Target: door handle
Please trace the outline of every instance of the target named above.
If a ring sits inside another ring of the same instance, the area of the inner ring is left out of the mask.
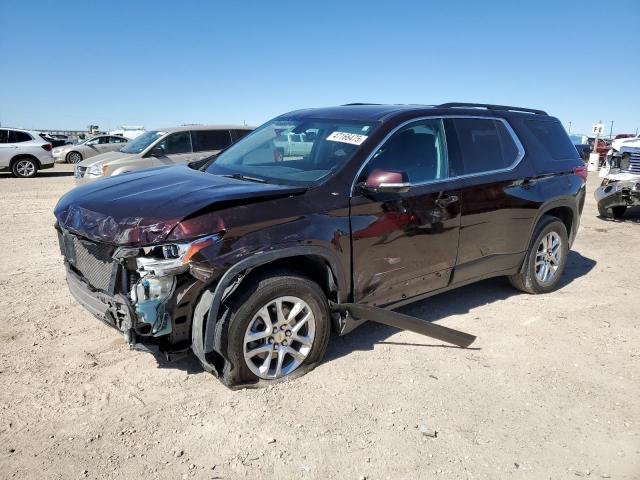
[[[458,202],[458,196],[454,195],[445,195],[437,199],[435,203],[436,203],[439,207],[444,208],[454,203]]]

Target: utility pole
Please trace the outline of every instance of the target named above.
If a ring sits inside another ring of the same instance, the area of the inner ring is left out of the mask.
[[[612,119],[610,126],[610,136],[609,134],[610,139],[614,138],[612,137],[612,133],[614,121]]]
[[[571,120],[570,122],[569,120],[568,125],[569,125],[568,132],[569,136],[571,134],[572,124]]]

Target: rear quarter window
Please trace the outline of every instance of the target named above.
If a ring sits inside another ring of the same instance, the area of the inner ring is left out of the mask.
[[[515,163],[519,156],[520,152],[511,135],[502,121],[497,119],[477,118],[454,118],[448,121],[454,128],[446,134],[453,133],[457,139],[457,145],[452,145],[452,150],[458,150],[459,159],[454,158],[452,165],[452,175],[459,175],[477,174],[497,171],[509,168]]]
[[[565,130],[559,122],[553,121],[532,119],[524,122],[527,128],[536,138],[554,160],[577,159],[578,155],[576,148],[569,138]]]
[[[234,141],[237,141],[245,136],[251,132],[251,130],[247,130],[240,129],[236,130],[233,130]]]
[[[204,130],[198,131],[196,130],[191,132],[194,152],[220,150],[225,149],[231,142],[230,132],[227,130]]]

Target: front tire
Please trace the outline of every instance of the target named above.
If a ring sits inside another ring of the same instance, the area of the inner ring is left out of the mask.
[[[66,157],[66,159],[67,163],[74,164],[80,163],[83,159],[82,154],[76,151],[71,151],[73,152],[68,153]]]
[[[228,312],[216,326],[216,337],[217,349],[222,352],[226,350],[226,361],[221,373],[221,381],[229,387],[250,386],[262,386],[288,378],[295,378],[312,370],[324,356],[330,336],[330,312],[326,296],[318,284],[298,273],[291,271],[278,271],[261,275],[243,284],[226,304]]]
[[[12,172],[15,177],[22,178],[30,178],[34,177],[37,173],[38,169],[38,165],[35,160],[28,158],[19,158],[13,163],[12,168]]]
[[[624,205],[620,206],[616,206],[604,208],[598,205],[598,210],[601,217],[619,219],[623,217],[628,207]]]
[[[532,294],[548,293],[556,289],[564,270],[569,250],[568,234],[564,223],[555,217],[544,216],[537,226],[533,236],[533,241],[526,255],[524,268],[520,273],[508,277],[511,284],[519,290]]]

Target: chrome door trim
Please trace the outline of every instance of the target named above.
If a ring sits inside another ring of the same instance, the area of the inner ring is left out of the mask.
[[[392,129],[376,146],[367,157],[358,170],[352,182],[350,198],[353,198],[355,186],[357,180],[366,166],[371,160],[373,156],[390,137],[402,128],[410,124],[424,120],[441,119],[451,119],[464,118],[494,120],[502,122],[516,145],[518,152],[516,159],[510,166],[505,168],[468,174],[416,183],[411,183],[412,187],[439,183],[467,178],[471,178],[507,172],[513,170],[520,164],[526,153],[524,147],[519,138],[507,120],[501,117],[489,116],[483,116],[446,114],[444,115],[434,115],[417,117],[406,121]],[[448,142],[446,139],[446,130],[445,133],[445,145],[448,154]]]

